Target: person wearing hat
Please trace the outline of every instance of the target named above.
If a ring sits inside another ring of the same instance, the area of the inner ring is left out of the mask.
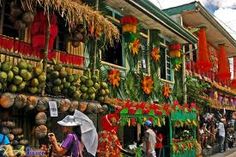
[[[65,134],[66,138],[62,141],[61,145],[58,145],[56,137],[53,133],[49,133],[48,135],[50,143],[51,141],[53,151],[56,155],[57,157],[59,156],[82,157],[82,154],[80,148],[80,143],[79,139],[77,135],[73,130],[73,128],[80,125],[80,122],[77,121],[75,117],[71,115],[67,115],[65,118],[60,121],[56,122],[61,126],[61,131]]]
[[[156,135],[152,128],[152,122],[150,120],[146,120],[148,121],[145,121],[144,125],[145,129],[144,140],[143,146],[144,156],[147,157],[156,157],[155,147],[156,141]]]

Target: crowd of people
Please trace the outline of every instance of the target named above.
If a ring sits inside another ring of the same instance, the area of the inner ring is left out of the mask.
[[[199,136],[199,142],[201,142],[201,145],[202,149],[210,149],[214,146],[218,146],[218,152],[222,153],[229,149],[233,148],[235,146],[236,136],[236,124],[235,117],[231,114],[233,113],[226,113],[226,111],[223,111],[223,114],[218,111],[214,113],[207,113],[201,117],[200,121]]]

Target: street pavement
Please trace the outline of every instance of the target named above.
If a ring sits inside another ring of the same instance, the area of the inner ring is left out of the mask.
[[[222,153],[218,153],[214,155],[210,156],[211,157],[236,157],[236,148],[235,147],[231,149],[226,151],[227,152]]]

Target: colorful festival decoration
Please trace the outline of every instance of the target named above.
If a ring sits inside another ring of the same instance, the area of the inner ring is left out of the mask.
[[[219,81],[223,83],[226,83],[226,81],[230,80],[230,75],[231,75],[230,73],[229,64],[225,50],[225,46],[224,44],[220,44],[219,47],[218,63],[218,71],[217,76]]]
[[[120,21],[122,25],[122,32],[124,36],[126,42],[133,42],[136,38],[137,29],[138,19],[136,17],[130,15],[122,17]]]
[[[201,27],[199,31],[198,38],[199,38],[198,42],[199,54],[198,53],[197,67],[200,72],[208,72],[211,68],[212,65],[210,61],[208,52],[206,36],[206,27]]]
[[[152,50],[150,56],[151,54],[151,58],[154,62],[158,62],[160,59],[160,53],[158,48],[156,47],[155,46]]]
[[[175,58],[173,57],[179,58],[181,55],[181,44],[177,43],[173,43],[169,45],[169,53],[170,57]]]
[[[171,89],[169,85],[170,84],[164,84],[162,90],[163,95],[165,98],[169,98],[171,93]]]
[[[110,84],[114,87],[118,87],[120,84],[120,79],[121,81],[120,75],[120,71],[116,69],[111,69],[109,72],[108,76],[108,80]]]
[[[137,55],[139,52],[140,44],[140,40],[139,39],[135,39],[131,44],[130,42],[130,50],[132,54],[133,55]]]
[[[142,81],[142,88],[144,93],[148,95],[152,92],[153,88],[154,82],[151,76],[145,76]]]

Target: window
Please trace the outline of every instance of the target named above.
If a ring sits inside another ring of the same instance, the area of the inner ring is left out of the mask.
[[[112,46],[108,45],[106,50],[102,53],[102,60],[107,62],[121,66],[123,65],[122,62],[122,45],[121,41],[117,41],[119,42],[115,42],[114,45],[115,46]]]
[[[167,53],[168,52],[166,47],[165,46],[161,46],[160,49],[161,58],[160,60],[160,64],[161,78],[167,80],[172,81],[172,75],[171,62],[170,58]]]
[[[2,7],[0,9],[1,14],[0,18],[4,18],[2,19],[0,19],[1,22],[4,22],[0,24],[1,28],[2,34],[10,37],[15,37],[13,38],[19,37],[19,31],[14,27],[14,23],[11,19],[10,10],[11,12],[10,6],[10,2],[12,1],[4,1]]]
[[[142,61],[141,59],[139,67],[142,72],[148,73],[148,62],[147,58],[148,56],[147,52],[148,54],[147,45],[147,38],[142,36],[140,39],[140,52],[142,56],[141,55]]]

